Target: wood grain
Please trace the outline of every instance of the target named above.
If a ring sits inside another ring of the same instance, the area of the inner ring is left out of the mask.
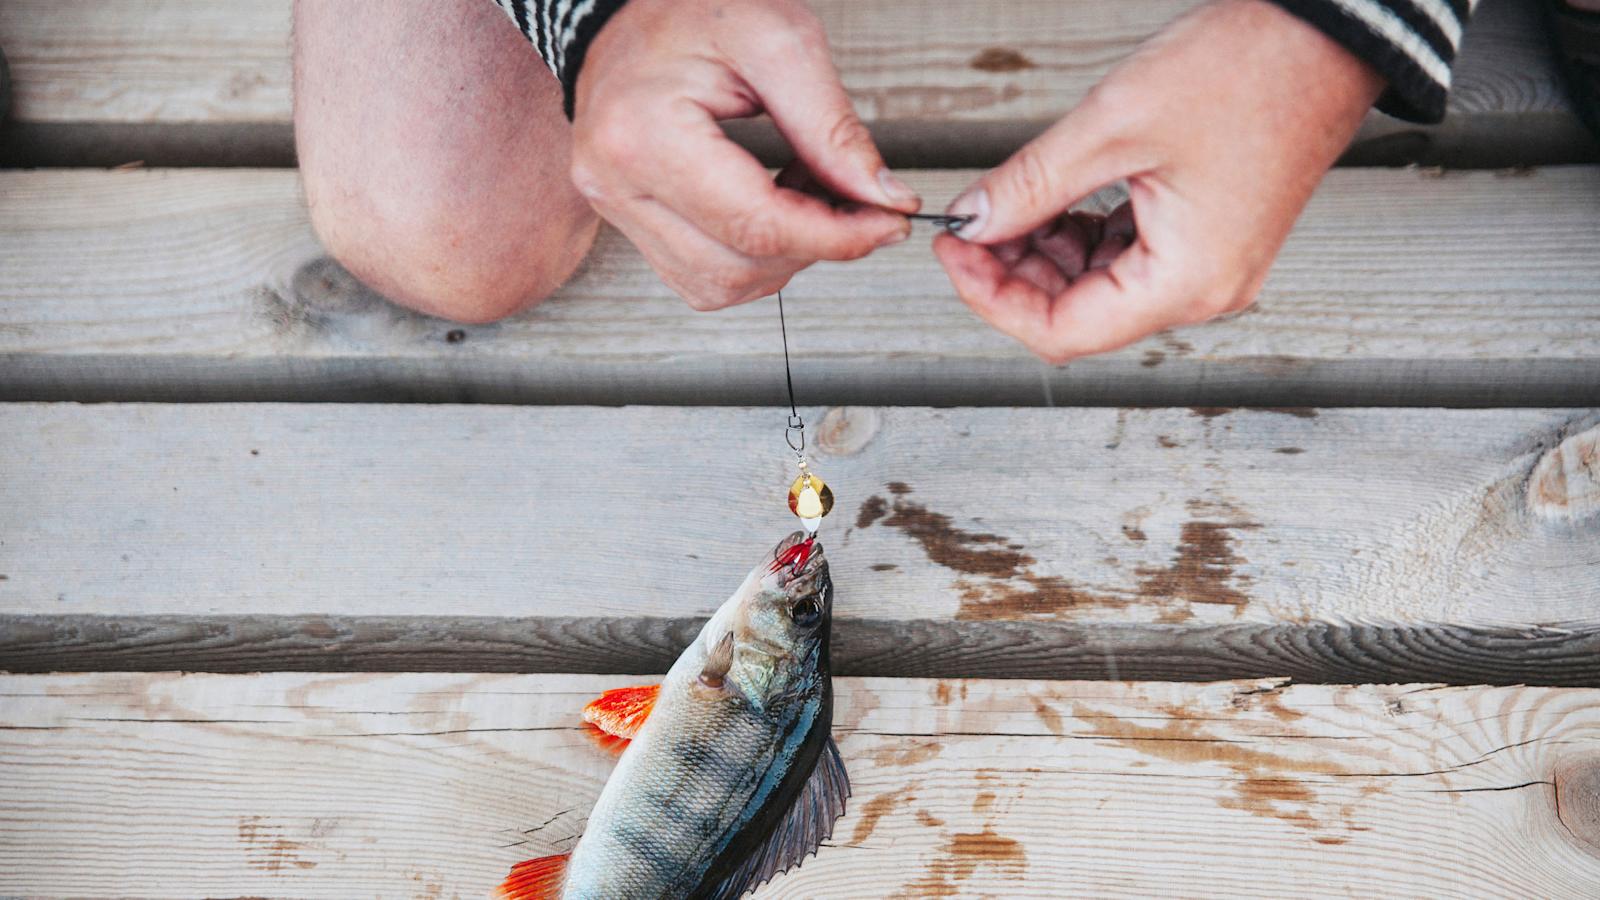
[[[1300,683],[1382,683],[1426,679],[1447,683],[1600,687],[1600,628],[1590,625],[1501,628],[1436,624],[1314,623],[1186,625],[1125,625],[1046,620],[969,622],[932,618],[900,619],[852,618],[836,622],[832,655],[838,674],[893,677],[1129,679],[1195,682],[1234,678],[1289,677]],[[0,669],[12,672],[102,671],[309,672],[499,672],[661,673],[704,623],[704,618],[543,616],[501,617],[293,615],[6,615],[0,618]]]
[[[841,666],[859,673],[1198,678],[1264,673],[1318,680],[1441,680],[1599,684],[1600,517],[1584,503],[1600,456],[1580,452],[1600,434],[1600,411],[945,409],[807,409],[818,466],[840,499],[824,533],[834,559]],[[775,442],[783,417],[774,410],[315,405],[18,405],[0,407],[7,477],[0,485],[0,600],[5,668],[442,668],[662,671],[699,618],[709,614],[793,522],[778,496],[790,460]]]
[[[198,0],[144,0],[107,4],[86,0],[13,0],[0,7],[0,37],[16,76],[15,123],[0,153],[6,164],[112,165],[140,158],[153,165],[290,165],[294,159],[290,123],[289,0],[221,7]],[[1010,0],[1002,4],[955,4],[910,0],[865,5],[842,0],[812,3],[827,28],[843,81],[893,163],[902,166],[991,166],[1073,106],[1108,68],[1166,23],[1196,5],[1196,0],[1070,0]],[[1372,114],[1349,158],[1362,164],[1418,162],[1500,166],[1594,160],[1600,151],[1569,109],[1541,32],[1536,4],[1512,0],[1485,0],[1466,36],[1447,123],[1426,128]],[[737,128],[740,138],[772,160],[786,155],[770,126]]]
[[[527,314],[487,327],[464,327],[399,310],[327,261],[308,227],[293,173],[264,171],[44,172],[0,172],[0,400],[421,400],[439,402],[768,404],[782,398],[780,347],[768,302],[698,315],[671,294],[621,236],[606,231],[582,271],[559,295]],[[1508,175],[1358,170],[1332,172],[1282,253],[1257,307],[1232,319],[1154,337],[1126,350],[1050,369],[966,311],[922,239],[891,247],[855,263],[817,265],[794,280],[796,373],[804,399],[821,403],[969,405],[1590,405],[1600,392],[1600,167],[1566,167]],[[933,205],[943,204],[977,173],[920,171],[912,177]]]
[[[1243,682],[1206,684],[839,679],[835,730],[855,788],[848,813],[818,855],[757,893],[757,897],[1174,896],[1587,897],[1600,885],[1600,851],[1563,827],[1555,785],[1600,737],[1600,700],[1592,690],[1404,685],[1355,687]],[[590,695],[628,679],[587,676],[188,674],[5,676],[0,687],[0,894],[36,897],[292,896],[310,898],[482,897],[514,860],[570,847],[612,761],[578,728],[577,709]]]

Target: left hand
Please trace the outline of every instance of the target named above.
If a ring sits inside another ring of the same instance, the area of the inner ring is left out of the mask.
[[[1351,138],[1384,84],[1375,71],[1312,26],[1264,0],[1220,0],[1174,23],[1107,75],[1070,114],[967,190],[949,210],[978,217],[956,233],[937,237],[934,249],[962,299],[980,316],[1051,363],[1118,348],[1169,327],[1205,320],[1251,304],[1283,242],[1320,179]],[[1127,180],[1130,200],[1106,219],[1065,212],[1071,205],[1118,178]]]

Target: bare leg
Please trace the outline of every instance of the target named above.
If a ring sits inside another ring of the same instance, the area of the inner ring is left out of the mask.
[[[395,301],[427,313],[468,322],[492,321],[529,307],[550,294],[576,269],[594,239],[598,218],[568,180],[571,135],[556,80],[509,19],[488,0],[432,0],[426,3],[394,3],[389,0],[297,0],[294,11],[295,133],[304,188],[314,228],[329,252],[354,274]]]

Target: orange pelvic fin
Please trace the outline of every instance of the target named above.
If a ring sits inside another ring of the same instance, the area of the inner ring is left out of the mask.
[[[523,861],[513,866],[509,874],[492,895],[492,900],[555,900],[559,895],[570,852]]]
[[[584,721],[612,736],[630,741],[638,732],[648,717],[655,704],[660,691],[660,685],[644,685],[607,690],[585,707],[582,714]]]

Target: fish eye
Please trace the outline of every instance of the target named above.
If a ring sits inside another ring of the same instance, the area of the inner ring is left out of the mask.
[[[798,601],[790,608],[790,615],[795,624],[802,627],[810,627],[816,625],[822,616],[822,608],[818,599],[808,597]]]

